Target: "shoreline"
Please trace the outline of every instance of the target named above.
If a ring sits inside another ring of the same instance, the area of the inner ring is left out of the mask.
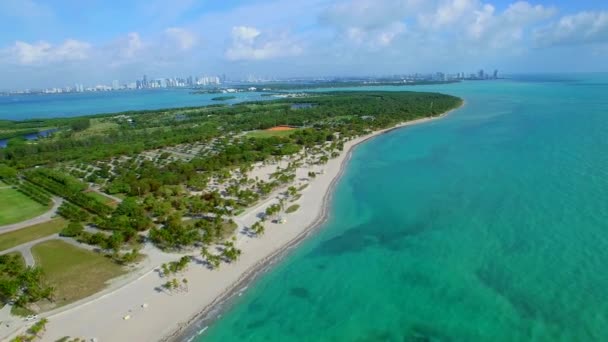
[[[336,186],[343,175],[356,147],[380,135],[402,128],[440,119],[465,105],[463,100],[459,106],[440,115],[412,120],[347,141],[341,154],[322,166],[322,172],[310,182],[298,200],[299,210],[286,216],[290,221],[284,224],[267,224],[266,234],[262,238],[242,236],[241,232],[237,233],[237,245],[246,257],[234,263],[224,265],[218,270],[210,270],[202,266],[199,254],[187,253],[194,259],[188,269],[176,277],[188,279],[188,289],[175,292],[164,292],[160,286],[167,280],[160,277],[157,272],[159,265],[155,262],[149,270],[132,280],[110,291],[103,291],[76,306],[45,315],[50,321],[41,341],[54,341],[65,336],[104,341],[131,341],[135,340],[158,341],[181,341],[196,335],[204,327],[196,322],[209,326],[225,308],[225,304],[245,290],[257,277],[263,274],[323,225],[328,219]],[[249,226],[258,220],[257,214],[277,200],[272,196],[234,219],[239,221],[241,228]],[[175,260],[180,255],[166,254],[159,251],[149,255],[152,260]],[[301,169],[302,175],[306,174],[309,169]]]
[[[465,104],[464,99],[459,106],[437,116],[417,119],[396,125],[392,127],[373,132],[368,136],[350,146],[345,155],[341,161],[339,171],[333,178],[323,197],[321,209],[314,221],[301,231],[297,236],[274,252],[257,262],[252,268],[247,270],[238,280],[217,297],[213,302],[206,305],[201,311],[194,315],[186,322],[180,323],[178,328],[170,334],[161,338],[158,342],[170,342],[189,341],[202,333],[196,333],[201,329],[205,330],[214,322],[219,319],[226,308],[224,305],[229,301],[246,290],[257,278],[269,270],[275,264],[279,262],[289,254],[296,247],[324,225],[329,217],[331,201],[335,193],[336,187],[345,172],[347,164],[349,163],[356,148],[364,143],[377,137],[406,127],[437,120],[445,117],[454,111],[462,108]],[[193,326],[196,322],[207,323],[201,325]]]

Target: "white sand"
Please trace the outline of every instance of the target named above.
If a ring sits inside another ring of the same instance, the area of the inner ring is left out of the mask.
[[[151,341],[165,339],[178,332],[207,308],[211,308],[237,288],[245,286],[242,282],[285,249],[300,240],[325,219],[325,203],[329,197],[333,182],[338,179],[342,168],[348,159],[353,147],[366,140],[387,131],[387,129],[347,142],[341,155],[323,166],[324,173],[317,176],[302,192],[302,196],[296,203],[300,205],[300,209],[294,213],[283,215],[289,222],[281,225],[266,223],[266,234],[259,238],[238,234],[237,246],[243,251],[240,261],[232,264],[222,264],[219,270],[209,270],[197,262],[192,262],[187,270],[177,279],[188,278],[189,290],[171,294],[156,289],[168,280],[161,278],[157,272],[151,271],[121,287],[114,286],[78,305],[58,313],[47,315],[49,322],[43,341],[54,341],[64,336],[84,338],[88,341],[95,337],[99,342],[140,341]],[[271,198],[240,216],[236,221],[241,225],[249,226],[258,220],[257,215],[277,199]],[[396,127],[408,126],[430,121],[436,117],[417,120],[402,124]],[[152,260],[167,260],[167,254],[152,256]],[[127,320],[122,319],[127,315],[131,317]],[[176,260],[179,256],[175,255],[171,260]],[[141,307],[146,302],[147,308]]]

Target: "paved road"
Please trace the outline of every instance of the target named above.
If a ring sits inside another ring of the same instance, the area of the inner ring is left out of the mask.
[[[35,261],[33,256],[31,252],[31,247],[39,243],[50,240],[57,239],[59,234],[55,234],[49,236],[28,242],[0,252],[0,255],[2,255],[14,252],[20,252],[25,260],[27,266],[35,266]]]
[[[62,237],[57,234],[52,235],[35,240],[16,246],[0,252],[0,255],[2,255],[14,252],[20,252],[25,259],[26,265],[31,266],[35,266],[35,260],[31,252],[31,248],[39,243],[51,240],[60,240],[72,245],[89,250],[95,251],[98,247],[80,243],[72,238]]]
[[[0,226],[0,233],[4,233],[12,231],[17,230],[37,224],[49,221],[57,214],[57,211],[63,202],[63,199],[58,197],[52,197],[53,206],[50,210],[43,214],[37,217],[31,219],[8,225]]]

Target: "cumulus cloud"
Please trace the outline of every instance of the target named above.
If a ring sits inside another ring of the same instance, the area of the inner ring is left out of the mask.
[[[69,61],[82,60],[87,59],[91,48],[89,43],[67,38],[62,44],[54,45],[44,41],[30,43],[19,41],[15,42],[13,46],[5,49],[5,54],[15,63],[22,65],[47,64],[52,63]]]
[[[552,17],[556,12],[555,8],[538,5],[533,5],[524,1],[520,1],[509,5],[504,12],[498,14],[492,5],[484,4],[481,8],[474,11],[474,18],[466,28],[468,38],[492,48],[509,48],[516,44],[519,44],[524,38],[525,33],[533,25],[544,21]]]
[[[189,50],[196,46],[198,42],[198,38],[196,34],[190,31],[183,28],[172,27],[165,30],[165,34],[175,43],[176,43],[178,48],[185,51]]]
[[[427,44],[431,41],[449,46],[464,45],[476,47],[507,48],[523,39],[527,30],[533,25],[543,21],[554,15],[556,11],[554,8],[538,5],[533,5],[525,1],[518,1],[509,5],[506,10],[500,12],[491,4],[476,0],[390,0],[382,2],[367,0],[351,0],[330,7],[320,15],[320,22],[336,29],[340,35],[357,44],[366,43],[371,47],[389,47],[403,36],[416,45]]]
[[[534,35],[536,42],[540,46],[563,45],[575,45],[580,44],[608,42],[608,11],[594,12],[587,11],[578,13],[574,15],[565,16],[555,23],[544,28],[536,30]]]
[[[410,16],[417,10],[424,8],[426,3],[421,0],[387,0],[383,1],[371,0],[351,0],[349,1],[343,1],[328,7],[320,14],[319,19],[320,23],[329,26],[336,27],[340,29],[347,30],[355,27],[364,30],[373,30],[381,28],[389,24],[403,20],[405,17]]]
[[[359,45],[366,45],[373,48],[378,47],[385,47],[390,46],[395,39],[407,31],[406,25],[400,22],[395,22],[379,28],[368,30],[358,27],[349,27],[344,32],[347,39]]]
[[[233,41],[225,53],[226,58],[233,61],[244,60],[262,60],[299,55],[303,51],[302,47],[286,34],[273,35],[264,34],[255,27],[242,26],[232,27],[231,37]]]
[[[143,50],[145,46],[138,32],[131,32],[124,36],[118,39],[110,45],[109,50],[111,50],[115,53],[113,57],[115,61],[118,61],[126,59],[132,59],[137,56],[139,52]]]

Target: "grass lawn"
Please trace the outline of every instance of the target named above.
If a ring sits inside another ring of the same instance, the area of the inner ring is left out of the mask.
[[[88,191],[90,192],[86,192],[86,195],[93,198],[99,202],[109,206],[116,207],[117,203],[112,199],[103,195],[93,191]]]
[[[125,200],[128,196],[126,194],[120,193],[118,194],[113,194],[113,196],[117,197],[123,200]]]
[[[119,126],[117,123],[106,120],[108,119],[96,118],[91,118],[90,121],[90,127],[83,131],[75,133],[75,137],[80,138],[88,137],[89,136],[98,135],[102,134],[111,130],[117,129]]]
[[[59,240],[50,240],[33,246],[31,250],[37,264],[43,269],[47,281],[56,288],[54,296],[55,301],[49,305],[43,305],[43,309],[47,310],[68,304],[96,293],[105,288],[109,280],[126,273],[125,269],[104,256],[85,249],[80,248]]]
[[[35,225],[29,227],[14,231],[2,234],[0,234],[0,251],[2,251],[16,246],[60,232],[63,228],[67,226],[67,221],[62,218],[55,218],[53,220]]]
[[[33,200],[16,190],[11,188],[6,188],[4,189],[0,189],[0,226],[19,222],[41,215],[50,209],[50,206],[45,206]]]
[[[298,129],[294,129],[292,130],[276,131],[260,130],[248,132],[246,135],[247,137],[258,138],[280,137],[283,137],[288,136],[294,133]]]

